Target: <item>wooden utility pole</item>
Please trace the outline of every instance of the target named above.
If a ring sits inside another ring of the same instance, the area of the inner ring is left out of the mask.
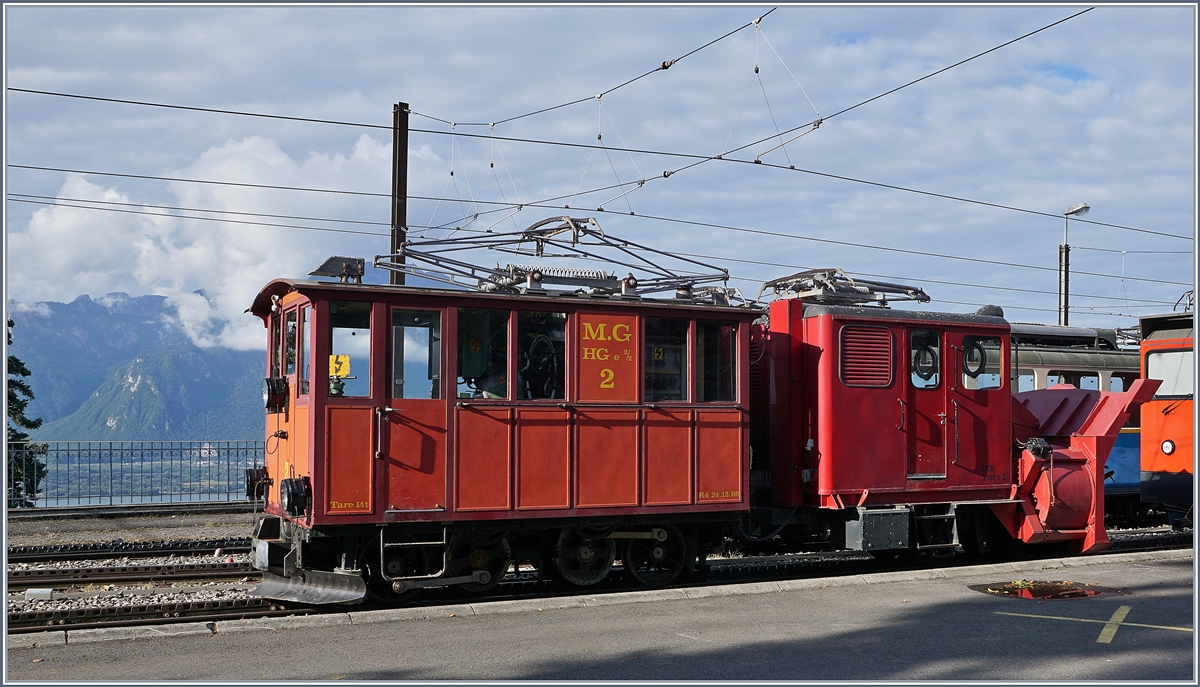
[[[409,107],[407,103],[400,102],[394,105],[393,128],[393,154],[391,236],[390,254],[395,256],[401,252],[401,247],[406,240],[407,208],[407,154],[409,127]],[[403,285],[406,277],[402,272],[390,271],[390,283],[394,285]],[[405,259],[401,256],[394,260],[401,264]]]

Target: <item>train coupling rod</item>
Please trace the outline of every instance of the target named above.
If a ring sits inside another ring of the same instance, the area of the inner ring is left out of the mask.
[[[666,530],[661,528],[655,528],[648,532],[615,532],[608,536],[613,539],[653,539],[663,543],[668,538],[668,534]]]
[[[427,587],[445,586],[468,583],[475,583],[486,584],[491,581],[491,573],[485,570],[475,570],[469,575],[450,577],[442,577],[425,579],[403,580],[395,580],[392,586],[395,593],[403,593],[410,590]]]

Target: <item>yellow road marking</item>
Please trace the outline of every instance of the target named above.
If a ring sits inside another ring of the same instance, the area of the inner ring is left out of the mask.
[[[1097,643],[1103,643],[1107,644],[1111,642],[1122,622],[1132,609],[1132,606],[1120,606],[1111,617],[1108,623],[1106,623],[1097,640]]]
[[[993,614],[1009,616],[1072,621],[1087,623],[1109,624],[1112,620],[1100,620],[1044,615],[1029,614],[1005,612],[995,612]],[[1126,622],[1117,622],[1116,625],[1123,626],[1139,627],[1187,632],[1194,632],[1193,628],[1185,627],[1164,626],[1149,624]]]

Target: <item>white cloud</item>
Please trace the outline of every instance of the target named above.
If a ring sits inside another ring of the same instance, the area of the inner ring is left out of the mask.
[[[416,111],[459,122],[488,122],[596,93],[692,49],[766,10],[746,7],[356,8],[20,8],[9,8],[8,78],[13,86],[387,125],[396,100],[408,101]],[[835,118],[766,161],[1049,212],[1086,200],[1094,207],[1090,219],[1177,233],[1194,231],[1194,63],[1193,8],[1101,8]],[[386,238],[54,208],[33,213],[9,203],[9,289],[23,301],[119,290],[170,295],[197,341],[260,346],[257,320],[241,314],[252,294],[273,276],[302,276],[328,254],[374,255],[386,249]],[[9,93],[9,161],[85,169],[388,193],[391,156],[389,131],[81,102]],[[665,180],[655,179],[626,198],[634,212],[788,233],[1054,267],[1062,222],[811,175],[726,163],[708,163]],[[1073,13],[1068,7],[781,7],[761,23],[766,36],[824,116]],[[604,143],[642,148],[710,154],[721,150],[754,75],[755,35],[748,29],[604,98]],[[1030,294],[930,284],[935,299],[1055,308],[1055,273],[760,236],[601,214],[604,229],[665,249],[923,279],[1028,287],[1051,293]],[[530,201],[574,192],[592,156],[582,188],[614,182],[614,171],[604,153],[466,138],[489,129],[459,125],[452,164],[450,138],[415,131],[410,140],[410,195]],[[10,190],[239,211],[388,222],[388,199],[90,177],[83,179],[9,170]],[[735,146],[811,120],[814,110],[768,47],[758,44],[758,61],[771,112],[755,84],[731,139]],[[594,144],[598,113],[595,100],[497,126],[496,135]],[[1178,250],[1190,244],[1073,222],[1071,242],[1108,248]],[[1191,256],[1129,255],[1125,268],[1133,276],[1192,281]],[[650,179],[690,161],[613,152],[612,164],[621,180]],[[412,200],[409,224],[443,223],[495,206]],[[1185,286],[1125,282],[1130,295],[1172,303]],[[1117,280],[1079,275],[1071,280],[1080,294],[1122,295]],[[1119,272],[1107,253],[1072,255],[1079,271]],[[777,277],[788,268],[729,263],[732,273],[754,279]],[[591,214],[610,193],[577,197],[570,214]],[[527,208],[502,227],[525,226],[556,211]],[[446,132],[446,124],[414,115],[412,127]],[[386,234],[384,225],[321,225]],[[1023,321],[1053,321],[1053,312],[1024,311]],[[1096,324],[1132,324],[1096,315]],[[260,220],[308,226],[307,220]]]

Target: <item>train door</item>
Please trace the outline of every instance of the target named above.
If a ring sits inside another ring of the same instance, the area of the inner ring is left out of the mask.
[[[909,373],[905,381],[906,389],[906,435],[907,475],[908,480],[941,479],[946,478],[947,452],[946,432],[947,426],[947,396],[943,345],[945,332],[939,329],[919,328],[908,331],[908,351]]]
[[[388,385],[385,405],[378,410],[382,428],[382,458],[386,483],[386,511],[394,513],[445,510],[447,502],[446,484],[448,395],[454,391],[444,388],[442,332],[444,313],[441,309],[420,309],[392,308],[388,314],[389,328]]]
[[[383,405],[382,391],[371,383],[378,367],[378,354],[372,343],[372,304],[368,302],[346,301],[330,301],[328,305],[328,383],[326,408],[325,482],[327,486],[324,506],[328,515],[360,515],[374,512],[376,504],[376,465],[379,446],[379,430],[376,421],[377,409]]]
[[[949,400],[945,436],[948,464],[975,475],[966,479],[971,483],[1005,481],[1008,477],[1008,463],[1012,460],[1009,448],[1011,405],[1011,390],[1005,388],[1006,367],[1003,357],[1005,347],[1000,336],[969,334],[950,332],[945,381]],[[960,472],[958,480],[965,479]]]

